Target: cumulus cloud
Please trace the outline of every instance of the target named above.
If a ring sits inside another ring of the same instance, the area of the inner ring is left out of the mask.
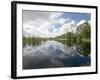
[[[54,20],[57,19],[62,16],[63,13],[56,13],[51,15],[50,14],[50,19]]]
[[[61,25],[59,28],[55,27],[55,25],[51,26],[49,25],[53,24],[49,22],[45,22],[45,23],[40,26],[42,27],[37,26],[36,28],[36,25],[32,24],[32,22],[25,23],[23,24],[24,28],[23,27],[24,36],[25,36],[29,37],[27,36],[31,37],[29,36],[33,37],[31,36],[36,37],[54,37],[59,36],[67,32],[67,31],[71,31],[70,26],[71,28],[72,23],[70,22],[67,23],[67,21],[65,24],[64,22],[66,22],[64,21],[60,22],[62,23],[62,22],[64,23],[62,26],[62,24]],[[50,27],[52,30],[53,31],[50,31]],[[59,20],[58,21],[59,23]]]
[[[77,23],[77,27],[78,26],[86,22],[87,21],[83,19],[81,20]]]
[[[80,20],[76,25],[76,21],[68,17],[64,17],[64,13],[58,12],[60,13],[56,12],[52,12],[40,11],[25,11],[27,10],[23,11],[23,35],[27,37],[45,37],[43,38],[54,37],[59,36],[69,31],[73,31],[71,30],[75,31],[76,26],[77,26],[85,22],[85,20]]]

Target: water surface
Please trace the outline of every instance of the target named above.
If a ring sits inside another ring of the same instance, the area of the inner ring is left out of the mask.
[[[68,44],[66,40],[59,41],[51,40],[48,40],[44,41],[38,41],[34,43],[24,45],[23,50],[23,69],[32,69],[47,68],[65,67],[75,67],[86,66],[90,66],[90,43],[73,44]]]

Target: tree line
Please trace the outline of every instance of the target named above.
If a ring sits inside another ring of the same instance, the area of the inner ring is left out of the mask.
[[[67,32],[64,34],[60,36],[58,36],[54,38],[46,38],[36,37],[38,38],[34,37],[24,37],[23,35],[23,44],[27,43],[31,44],[31,42],[35,44],[35,43],[39,43],[39,41],[43,40],[41,41],[52,40],[66,40],[68,42],[72,43],[73,42],[77,42],[77,43],[85,41],[86,42],[90,42],[91,34],[91,28],[89,23],[87,22],[84,23],[78,26],[78,28],[77,28],[75,33],[73,32]]]

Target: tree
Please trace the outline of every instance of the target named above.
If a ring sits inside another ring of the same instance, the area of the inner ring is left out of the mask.
[[[67,38],[67,40],[72,41],[74,41],[74,33],[70,32],[67,32],[66,36]]]
[[[81,33],[82,34],[84,38],[90,38],[90,34],[91,32],[89,23],[84,23]]]
[[[77,37],[76,41],[80,41],[84,40],[87,41],[85,40],[90,40],[91,34],[91,28],[89,23],[87,22],[85,23],[84,23],[78,27],[77,34],[76,32]]]

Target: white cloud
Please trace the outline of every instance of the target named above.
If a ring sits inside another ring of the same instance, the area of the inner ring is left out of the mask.
[[[77,26],[78,26],[86,22],[86,20],[82,19],[84,20],[80,20],[77,24]]]
[[[66,22],[60,29],[60,33],[63,33],[61,34],[68,32],[72,32],[76,26],[75,27],[75,22],[72,20],[69,21],[71,22]]]
[[[23,32],[24,36],[31,37],[29,36],[33,37],[31,36],[36,37],[46,37],[44,38],[49,37],[54,37],[59,36],[69,31],[73,31],[71,30],[71,26],[75,25],[75,21],[70,19],[71,18],[64,18],[62,17],[63,13],[56,13],[52,12],[50,13],[46,13],[43,15],[43,13],[42,12],[38,13],[35,12],[35,13],[32,12],[31,16],[33,13],[34,15],[33,18],[26,18],[26,16],[29,17],[26,15],[24,15],[26,19],[29,19],[27,20],[24,19],[23,26]],[[57,24],[61,27],[55,27],[56,25]],[[44,16],[45,14],[47,16]],[[39,16],[37,16],[38,14]],[[40,16],[41,14],[42,16]]]
[[[65,18],[60,18],[57,22],[62,25],[67,21]]]
[[[56,13],[51,15],[50,14],[50,19],[53,20],[54,20],[60,17],[63,13]]]
[[[47,22],[47,21],[43,23],[40,27],[35,26],[37,25],[32,24],[32,22],[24,23],[23,28],[24,26],[23,30],[24,32],[24,36],[28,36],[39,37],[46,37],[44,38],[49,37],[54,37],[59,36],[69,31],[72,31],[71,26],[74,25],[75,22],[72,20],[69,21],[71,22],[67,22],[58,29],[52,26],[49,26],[53,23]],[[52,27],[53,29],[53,31],[51,32],[49,31],[49,27]],[[61,20],[62,22],[60,23],[64,23],[66,21],[64,20],[63,22],[63,19],[59,19],[58,22]]]
[[[23,35],[29,37],[27,36],[31,37],[29,36],[38,37],[54,37],[59,36],[69,31],[74,31],[74,33],[78,25],[79,26],[81,24],[82,24],[87,21],[83,20],[79,20],[81,21],[77,22],[77,25],[75,21],[69,18],[64,18],[64,14],[63,16],[64,13],[53,12],[35,11],[23,11]],[[90,24],[90,21],[89,22]]]

